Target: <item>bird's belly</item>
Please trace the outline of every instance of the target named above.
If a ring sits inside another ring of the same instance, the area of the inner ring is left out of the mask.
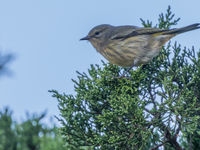
[[[140,62],[140,64],[145,64],[149,62],[155,57],[158,55],[159,55],[159,53],[161,49],[162,48],[158,48],[156,49],[152,49],[148,50],[146,54],[145,55],[141,57]]]
[[[132,51],[128,50],[130,51],[123,50],[125,51],[120,52],[108,49],[107,48],[104,52],[100,53],[111,63],[119,66],[126,67],[139,66],[143,64],[146,64],[152,60],[153,58],[154,57],[158,55],[160,51],[160,47],[159,49],[157,49],[151,50],[153,49],[148,50],[144,53],[139,53],[138,50],[132,49]]]
[[[99,52],[110,62],[117,65],[124,67],[129,67],[136,66],[140,65],[140,59],[144,54],[144,46],[145,46],[147,42],[142,42],[141,44],[141,41],[130,38],[132,39],[127,39],[123,41],[124,40],[118,40],[114,41],[105,47],[100,51]]]
[[[120,66],[125,67],[129,67],[133,66],[134,62],[134,58],[135,59],[133,54],[128,54],[126,53],[121,51],[121,50],[119,51],[115,49],[106,48],[106,49],[103,50],[105,51],[101,51],[101,53],[110,63]]]
[[[164,43],[159,40],[158,40],[146,35],[140,35],[142,36],[137,36],[133,37],[123,40],[119,40],[113,41],[107,45],[102,49],[99,52],[110,62],[119,66],[126,67],[138,66],[142,64],[145,64],[152,60],[153,58],[154,57],[158,55]]]
[[[129,60],[125,59],[117,59],[112,57],[111,59],[110,57],[106,59],[110,61],[108,62],[112,62],[110,63],[123,67],[132,67],[134,62],[134,60],[132,59]]]

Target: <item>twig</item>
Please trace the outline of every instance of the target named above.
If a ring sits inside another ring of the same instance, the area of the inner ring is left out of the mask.
[[[168,140],[165,141],[158,145],[152,148],[151,150],[155,150],[167,143],[170,141]]]

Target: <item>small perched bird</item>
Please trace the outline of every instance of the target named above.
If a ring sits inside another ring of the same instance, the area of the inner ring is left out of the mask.
[[[79,40],[88,40],[100,54],[101,54],[111,63],[120,66],[125,67],[129,67],[129,71],[132,67],[147,63],[153,59],[153,57],[157,56],[161,50],[163,45],[173,37],[181,33],[182,33],[200,28],[200,23],[196,23],[185,27],[172,29],[147,28],[143,28],[134,26],[114,26],[106,24],[99,25],[95,27],[89,32],[87,36]]]

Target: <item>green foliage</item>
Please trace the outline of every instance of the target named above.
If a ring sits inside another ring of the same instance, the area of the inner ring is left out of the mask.
[[[170,29],[171,27],[172,26],[177,25],[177,24],[180,19],[181,18],[174,19],[175,15],[176,14],[172,14],[171,8],[172,7],[168,6],[166,14],[161,13],[159,16],[158,20],[158,24],[157,24],[153,27],[157,27],[163,29]],[[143,26],[146,27],[152,27],[152,22],[148,20],[146,21],[141,18],[140,19],[141,21]]]
[[[46,124],[42,123],[42,121],[46,115],[46,113],[43,113],[39,115],[35,114],[31,115],[27,114],[27,119],[21,123],[18,123],[12,120],[12,113],[9,108],[6,108],[1,111],[0,112],[0,150],[67,150],[69,149],[64,146],[65,145],[63,140],[62,140],[61,136],[58,132],[58,128],[54,126],[55,127],[49,128]]]
[[[120,150],[124,149],[129,150],[135,149],[142,150],[157,149],[162,146],[167,150],[181,150],[183,147],[188,148],[188,143],[192,142],[190,149],[196,148],[200,149],[199,144],[200,127],[199,129],[200,117],[200,52],[196,53],[194,49],[183,48],[176,41],[173,45],[169,42],[162,50],[159,56],[155,58],[147,65],[139,67],[135,70],[128,73],[126,78],[118,79],[113,77],[118,77],[123,69],[114,65],[103,63],[103,67],[96,65],[91,65],[88,74],[77,72],[78,76],[78,80],[73,80],[76,95],[71,95],[61,94],[55,90],[52,90],[53,96],[57,98],[59,103],[59,109],[62,116],[57,118],[62,124],[61,131],[67,144],[69,149],[81,149],[85,148],[98,149],[113,149]],[[175,19],[169,6],[166,14],[159,15],[158,24],[159,28],[167,29],[176,24],[181,18]],[[141,20],[144,27],[151,27],[153,22]]]
[[[16,135],[14,131],[13,130],[13,125],[15,124],[12,119],[12,112],[7,108],[3,109],[5,110],[0,111],[0,150],[16,150],[17,143],[16,139]]]
[[[79,82],[74,81],[75,85],[75,89],[77,92],[76,98],[71,95],[66,96],[64,95],[60,95],[55,91],[57,98],[59,98],[60,105],[60,109],[63,116],[65,116],[67,123],[62,120],[63,125],[66,126],[62,130],[63,134],[67,132],[66,140],[76,146],[101,146],[102,149],[112,149],[126,145],[130,145],[130,147],[144,145],[146,140],[151,134],[142,127],[146,126],[147,122],[145,119],[146,116],[143,114],[143,110],[145,103],[141,101],[138,96],[138,90],[134,86],[139,84],[141,76],[134,77],[139,79],[134,82],[127,80],[120,80],[110,77],[116,75],[117,71],[119,71],[116,66],[103,64],[105,65],[103,70],[98,66],[91,66],[89,73],[91,78],[85,74],[78,73]]]
[[[41,140],[39,136],[41,134],[45,134],[46,131],[45,126],[44,128],[40,122],[45,117],[45,113],[42,113],[42,114],[38,116],[38,115],[34,114],[36,115],[30,116],[31,115],[27,114],[27,121],[25,121],[17,126],[17,131],[19,142],[22,144],[18,144],[18,149],[31,150],[40,150],[40,140]]]
[[[61,137],[57,127],[53,127],[52,129],[48,129],[48,132],[45,133],[40,140],[41,144],[40,142],[40,150],[68,150],[68,148],[66,148],[63,140],[62,137]]]

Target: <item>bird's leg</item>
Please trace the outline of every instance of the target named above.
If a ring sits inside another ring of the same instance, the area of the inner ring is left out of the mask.
[[[125,78],[130,79],[130,77],[126,77],[125,75],[137,64],[139,60],[137,59],[135,59],[133,65],[128,68],[128,70],[125,70],[122,75],[118,76],[120,77],[114,77],[120,79],[121,78]]]
[[[126,70],[124,70],[123,75],[122,73],[121,78],[126,77],[125,75],[134,67],[132,66],[130,67]]]
[[[147,64],[143,64],[141,67],[141,69],[145,69],[148,65]]]
[[[134,67],[132,66],[127,69],[129,70],[124,70],[122,74],[123,75],[121,75],[117,77],[113,77],[119,79],[124,78],[129,79],[131,78],[124,76]]]
[[[125,78],[129,79],[131,78],[124,76],[135,66],[136,62],[134,61],[133,65],[126,70],[124,70],[123,74],[120,76],[116,78]]]

